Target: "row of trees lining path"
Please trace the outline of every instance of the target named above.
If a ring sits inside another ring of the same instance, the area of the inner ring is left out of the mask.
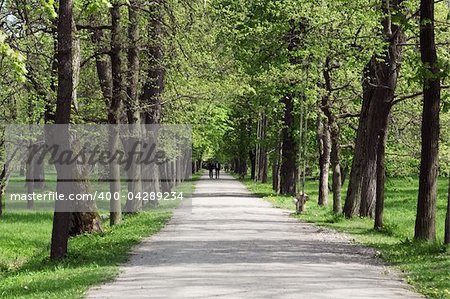
[[[416,240],[436,241],[436,219],[437,177],[449,169],[450,145],[448,89],[449,52],[446,16],[450,15],[446,1],[421,0],[419,4],[404,0],[359,0],[349,2],[295,0],[247,2],[232,0],[195,1],[175,0],[140,1],[98,0],[23,1],[0,2],[1,20],[0,49],[2,68],[8,70],[1,79],[2,123],[56,124],[85,123],[131,124],[190,123],[193,128],[193,171],[200,170],[203,161],[214,159],[230,163],[237,174],[244,178],[249,167],[252,179],[266,183],[272,173],[272,188],[279,194],[294,196],[304,191],[305,177],[317,170],[319,179],[318,205],[328,205],[330,171],[334,213],[350,217],[373,217],[376,230],[383,228],[384,190],[386,175],[414,175],[420,168],[415,231]],[[55,213],[52,236],[51,257],[57,260],[66,256],[69,236],[102,230],[99,213]],[[148,188],[169,189],[165,182],[156,180],[156,185],[148,186],[139,182],[127,185],[131,193]],[[121,207],[114,200],[109,224],[114,225],[121,221]],[[1,196],[8,183],[4,154],[2,150]],[[170,172],[175,176],[182,171],[178,162],[170,169],[151,170],[156,179],[161,171]],[[61,178],[77,170],[59,166],[57,176]],[[120,167],[110,164],[111,177],[120,178]],[[121,188],[118,180],[113,180],[109,189],[115,193]],[[444,241],[448,243],[450,230],[449,210]],[[109,141],[113,147],[118,145],[120,138],[117,132]],[[341,198],[342,185],[348,181],[346,198]],[[132,179],[139,177],[139,169],[126,174]],[[79,193],[87,188],[79,183],[72,192]],[[71,148],[68,130],[63,146]],[[28,173],[39,170],[27,165]],[[38,185],[27,185],[31,193]],[[64,190],[60,179],[57,190]],[[421,139],[415,138],[419,130]]]

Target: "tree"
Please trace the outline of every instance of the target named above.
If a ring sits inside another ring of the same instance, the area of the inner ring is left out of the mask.
[[[125,99],[125,93],[123,81],[122,62],[122,45],[120,19],[120,4],[115,1],[110,9],[111,23],[111,67],[112,89],[112,94],[108,115],[108,123],[110,124],[109,147],[112,153],[114,152],[119,148],[120,134],[118,126],[122,121],[121,121],[123,109],[122,109]],[[120,165],[115,161],[111,161],[109,168],[110,188],[110,192],[113,194],[120,194],[121,189],[120,178]],[[113,225],[118,224],[121,220],[121,204],[119,200],[111,200],[110,205],[110,224]]]
[[[165,89],[165,71],[164,62],[163,33],[163,7],[166,0],[158,0],[149,4],[148,10],[147,45],[147,49],[146,53],[147,63],[146,75],[140,101],[142,108],[142,113],[141,118],[146,125],[146,129],[151,129],[151,125],[160,125],[162,114],[162,95]],[[168,179],[170,176],[170,170],[165,167],[161,167],[152,166],[142,168],[143,178],[148,179],[143,189],[150,190],[160,189],[163,191],[170,191],[172,186]],[[153,138],[151,130],[147,130],[147,134],[149,134],[148,138]],[[161,180],[161,184],[159,187],[159,180]]]
[[[337,123],[337,118],[332,111],[332,103],[331,98],[333,89],[332,82],[331,72],[333,68],[330,57],[327,57],[325,63],[323,71],[323,75],[325,83],[325,94],[322,96],[320,105],[321,109],[327,118],[327,130],[329,130],[331,147],[330,152],[330,157],[332,172],[333,209],[333,213],[340,214],[342,209],[341,196],[342,181],[340,159],[340,144],[339,140],[340,136],[340,131],[339,126]]]
[[[293,114],[294,108],[294,100],[292,94],[288,94],[282,98],[282,102],[284,105],[284,113],[282,135],[281,163],[280,172],[280,193],[287,195],[295,195],[296,177],[296,164],[295,162],[297,157],[296,142],[294,136],[293,128],[294,124]]]
[[[74,34],[76,30],[73,15],[73,0],[60,0],[59,7],[57,33],[58,42],[57,53],[58,81],[55,123],[56,127],[51,127],[50,132],[46,132],[46,140],[51,144],[57,144],[60,149],[59,153],[66,151],[75,156],[78,147],[73,143],[69,128],[72,106],[76,104],[76,88],[79,77],[80,58],[79,41],[74,39]],[[95,232],[102,231],[99,214],[93,210],[97,209],[94,202],[73,203],[62,201],[56,201],[53,223],[50,258],[56,260],[66,256],[69,236],[73,236],[87,232]],[[74,163],[56,163],[57,179],[57,192],[68,198],[70,194],[81,194],[89,192],[89,185],[82,170]],[[86,207],[87,211],[83,211]]]
[[[64,130],[61,142],[62,149],[70,149],[70,142],[68,125],[70,121],[71,107],[74,94],[73,67],[73,34],[74,30],[73,25],[73,0],[59,0],[59,6],[57,31],[58,37],[58,80],[57,103],[55,124],[64,124]],[[59,259],[65,257],[67,253],[69,234],[70,216],[70,212],[64,212],[56,211],[54,214],[51,247],[51,259]],[[57,178],[58,176],[57,190],[64,194],[68,193],[66,189],[67,185],[59,181],[60,178],[64,179],[70,176],[71,169],[67,166],[58,165],[57,170]],[[58,205],[65,204],[57,202],[55,209],[58,209]]]
[[[297,146],[294,133],[294,100],[295,94],[292,92],[288,92],[281,100],[284,110],[283,124],[281,136],[282,136],[281,157],[280,180],[280,193],[287,195],[295,195],[296,191],[296,174]],[[299,60],[295,56],[295,52],[301,48],[301,36],[306,30],[306,20],[297,21],[294,19],[289,20],[290,29],[287,36],[288,46],[288,50],[290,54],[290,64],[294,65],[299,64]]]
[[[260,181],[262,183],[266,183],[268,178],[268,165],[267,144],[266,146],[267,140],[267,129],[268,123],[266,113],[262,111],[258,120],[257,131],[257,144],[256,149],[257,159],[256,157],[257,163],[257,170],[256,181]]]
[[[393,21],[393,14],[400,12],[402,0],[388,1],[382,0],[381,4],[384,17],[382,21],[383,35],[387,45],[382,54],[374,54],[367,65],[363,75],[363,101],[360,116],[350,180],[344,211],[346,217],[353,217],[357,212],[361,216],[373,216],[377,199],[377,195],[384,196],[384,152],[386,136],[399,73],[402,53],[402,43],[406,40],[401,27]],[[384,198],[378,198],[380,202]]]
[[[139,88],[139,72],[140,68],[139,53],[139,38],[140,34],[139,27],[139,5],[138,1],[130,1],[128,7],[128,19],[129,23],[128,30],[128,54],[127,52],[128,64],[126,98],[125,102],[126,106],[130,137],[127,139],[126,146],[128,147],[136,145],[136,151],[142,150],[139,144],[142,135],[140,110],[138,94]],[[141,194],[142,190],[141,177],[141,166],[133,162],[127,172],[128,180],[128,192],[135,195]],[[142,201],[127,201],[127,202],[126,208],[130,211],[135,212],[140,210],[142,206]]]
[[[162,16],[162,9],[164,4],[164,0],[159,0],[150,4],[149,9],[148,40],[148,57],[148,62],[146,78],[141,99],[141,103],[144,107],[143,112],[143,117],[145,124],[159,124],[161,120],[162,107],[161,96],[164,90],[165,71],[163,61],[164,56],[162,38],[163,31]]]
[[[425,72],[423,86],[423,108],[422,115],[421,144],[421,157],[419,183],[419,189],[415,230],[415,239],[433,241],[436,237],[436,231],[435,227],[436,217],[437,184],[438,172],[439,148],[439,133],[440,129],[439,122],[441,85],[440,84],[440,71],[438,63],[435,40],[434,17],[434,7],[435,5],[433,0],[421,0],[420,9],[420,40],[421,58]]]

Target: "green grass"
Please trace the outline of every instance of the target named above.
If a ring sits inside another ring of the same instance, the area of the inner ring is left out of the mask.
[[[341,216],[333,215],[331,201],[328,207],[321,207],[317,206],[318,190],[318,181],[306,181],[306,192],[310,197],[305,214],[299,215],[292,215],[302,221],[306,221],[347,233],[357,242],[377,249],[379,256],[390,264],[395,266],[406,274],[407,281],[428,298],[450,298],[450,248],[445,248],[442,244],[444,229],[448,179],[444,178],[440,180],[438,185],[439,193],[437,216],[437,225],[438,239],[435,244],[413,242],[418,184],[418,180],[410,178],[389,178],[386,185],[386,197],[384,218],[385,226],[382,231],[373,230],[373,220],[365,218],[346,219]],[[251,191],[263,197],[277,207],[292,210],[296,210],[291,197],[274,195],[270,184],[255,183],[247,179],[245,183]],[[345,198],[345,190],[343,190],[343,198]],[[330,193],[330,202],[332,197]]]
[[[78,236],[69,241],[69,257],[61,262],[53,262],[49,260],[50,240],[52,224],[52,212],[6,212],[4,216],[0,221],[0,298],[82,298],[90,286],[113,279],[118,273],[119,265],[127,260],[131,248],[144,238],[159,231],[168,222],[172,215],[170,208],[174,207],[173,202],[171,205],[125,217],[120,225],[113,227],[104,222],[104,233]],[[195,174],[193,180],[182,184],[177,188],[177,192],[191,193],[194,189],[194,182],[199,176]]]

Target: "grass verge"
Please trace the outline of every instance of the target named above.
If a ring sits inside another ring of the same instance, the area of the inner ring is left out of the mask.
[[[106,222],[104,226],[104,232],[100,234],[88,234],[72,238],[69,242],[69,257],[61,262],[51,262],[48,257],[49,253],[52,222],[52,213],[16,212],[6,213],[0,221],[0,298],[82,298],[89,287],[112,279],[117,276],[120,264],[126,261],[131,248],[144,238],[157,232],[170,220],[172,213],[165,207],[130,216],[125,216],[121,224],[110,228]],[[178,186],[177,191],[186,194],[193,193],[195,182],[199,176],[194,175],[192,180]]]
[[[317,206],[318,190],[318,181],[307,181],[306,192],[310,197],[306,212],[301,215],[292,215],[300,220],[309,222],[349,234],[357,242],[377,249],[380,257],[387,262],[405,273],[407,281],[421,293],[430,298],[450,298],[450,248],[442,246],[446,206],[447,179],[443,178],[438,184],[439,194],[437,217],[437,223],[438,241],[434,244],[413,242],[414,227],[418,186],[417,179],[407,178],[389,178],[386,184],[385,221],[385,228],[381,231],[373,230],[373,220],[365,218],[346,219],[342,216],[333,214],[331,204],[327,207],[321,207]],[[295,207],[290,196],[281,196],[274,194],[270,184],[256,183],[248,179],[244,182],[250,191],[264,198],[276,207],[294,211]],[[345,187],[342,194],[345,198]]]

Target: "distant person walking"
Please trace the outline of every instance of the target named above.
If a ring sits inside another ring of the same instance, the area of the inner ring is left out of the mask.
[[[209,175],[210,179],[213,179],[213,175],[214,165],[212,162],[209,162],[208,165]]]
[[[215,178],[218,179],[219,179],[220,172],[221,168],[221,164],[220,163],[216,163],[215,166]]]

